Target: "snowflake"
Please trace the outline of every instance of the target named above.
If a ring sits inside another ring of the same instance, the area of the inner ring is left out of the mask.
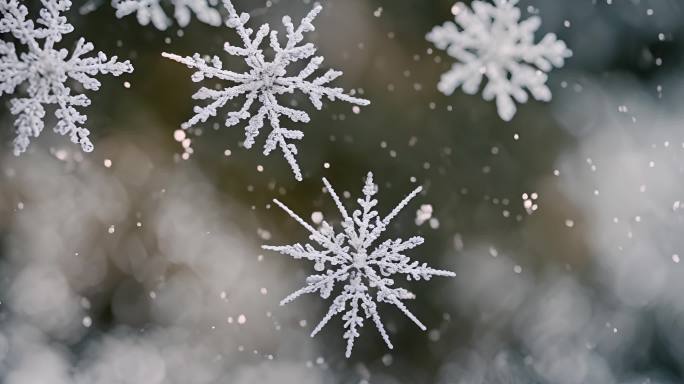
[[[549,102],[552,96],[550,89],[546,86],[547,74],[554,66],[559,68],[564,65],[564,59],[572,56],[572,51],[552,33],[547,34],[539,43],[534,44],[534,34],[541,24],[540,18],[535,16],[520,22],[521,10],[515,6],[519,0],[494,0],[494,4],[477,0],[472,2],[472,10],[462,3],[456,3],[451,10],[455,17],[455,22],[447,22],[440,26],[436,26],[425,38],[459,61],[442,76],[437,88],[446,95],[452,94],[456,88],[461,87],[466,94],[474,94],[478,92],[483,76],[488,77],[483,92],[483,97],[486,101],[495,99],[499,116],[506,121],[510,121],[516,112],[515,102],[524,103],[528,100],[527,89],[535,99]]]
[[[81,57],[94,50],[93,44],[80,37],[70,57],[67,49],[57,49],[53,46],[62,40],[63,35],[72,32],[74,28],[61,13],[70,9],[72,3],[67,0],[41,0],[43,6],[35,23],[31,20],[27,20],[28,9],[17,0],[0,0],[0,34],[11,34],[15,41],[26,47],[18,56],[14,44],[0,39],[0,95],[14,93],[16,88],[26,82],[27,98],[15,97],[10,100],[10,112],[17,117],[14,123],[17,136],[14,142],[14,152],[17,156],[26,150],[30,142],[30,138],[39,136],[44,127],[45,105],[55,105],[57,122],[54,131],[62,135],[69,135],[72,142],[79,143],[84,151],[91,152],[94,147],[88,137],[89,131],[82,126],[88,119],[74,108],[90,106],[90,100],[85,94],[72,94],[72,89],[65,85],[70,78],[87,90],[98,90],[101,84],[94,76],[100,73],[118,76],[125,72],[131,73],[133,68],[129,62],[117,62],[116,56],[109,59],[100,51],[96,57]],[[42,46],[38,41],[43,40]]]
[[[208,0],[171,0],[167,1],[157,0],[113,0],[112,5],[116,10],[116,17],[121,18],[136,12],[137,20],[141,25],[146,26],[151,22],[158,30],[165,30],[172,24],[172,20],[166,15],[161,3],[170,3],[174,9],[174,16],[177,22],[180,27],[186,27],[189,23],[193,12],[199,21],[214,26],[220,26],[222,19],[220,14]]]
[[[407,239],[387,240],[372,248],[373,244],[387,228],[391,221],[423,188],[418,187],[398,204],[386,217],[381,218],[375,208],[377,200],[373,198],[378,190],[369,172],[362,191],[365,198],[356,200],[361,208],[354,211],[350,216],[329,182],[324,178],[325,187],[332,197],[343,218],[341,225],[343,232],[336,235],[332,226],[323,220],[319,229],[315,229],[277,199],[273,201],[311,233],[309,238],[320,246],[321,250],[312,244],[277,246],[263,246],[264,249],[275,251],[299,259],[303,258],[314,262],[314,270],[326,273],[310,275],[306,280],[307,285],[291,294],[281,301],[282,306],[304,294],[317,292],[324,299],[330,297],[336,282],[346,282],[341,292],[335,297],[327,313],[311,333],[312,338],[336,315],[344,312],[342,317],[345,330],[343,338],[347,340],[346,356],[350,357],[355,340],[359,335],[359,328],[363,326],[364,318],[371,318],[388,347],[393,348],[377,309],[377,303],[386,303],[395,305],[422,330],[427,329],[404,305],[403,300],[416,298],[414,294],[403,288],[394,288],[393,275],[402,275],[408,280],[428,280],[434,276],[454,277],[454,272],[434,269],[411,259],[402,253],[423,244],[424,238],[417,236]],[[374,298],[371,289],[375,291]]]
[[[247,13],[238,14],[230,0],[222,0],[229,15],[227,25],[238,33],[245,47],[240,47],[225,43],[224,50],[230,55],[243,57],[250,71],[239,73],[224,69],[221,61],[216,55],[208,61],[196,54],[190,58],[163,52],[164,57],[180,62],[197,71],[192,76],[193,82],[199,82],[207,78],[215,78],[233,83],[230,87],[218,89],[203,87],[192,96],[197,100],[213,100],[210,104],[193,108],[195,115],[181,126],[185,130],[199,123],[204,123],[229,101],[245,94],[245,101],[238,111],[228,112],[225,124],[229,128],[249,118],[244,145],[247,149],[252,147],[266,119],[272,127],[264,146],[264,154],[268,155],[279,146],[298,181],[303,177],[296,160],[297,148],[287,140],[302,140],[303,132],[281,126],[281,115],[295,122],[310,122],[310,117],[306,112],[279,104],[277,97],[284,94],[291,94],[298,90],[307,96],[316,109],[320,110],[323,105],[322,98],[326,97],[332,101],[338,99],[357,105],[368,105],[369,101],[346,94],[342,88],[333,88],[326,85],[342,75],[341,71],[329,70],[321,76],[314,79],[308,79],[320,66],[325,58],[315,55],[316,49],[312,43],[298,45],[303,39],[303,33],[315,30],[312,22],[322,8],[319,4],[303,19],[298,27],[294,26],[289,15],[282,18],[287,34],[287,43],[281,47],[277,31],[270,31],[269,24],[263,24],[253,36],[253,29],[245,27],[250,17]],[[307,64],[297,75],[287,75],[287,69],[290,64],[309,59]],[[267,60],[260,45],[269,35],[270,47],[274,52],[272,62]],[[256,112],[250,112],[254,102],[261,104]]]

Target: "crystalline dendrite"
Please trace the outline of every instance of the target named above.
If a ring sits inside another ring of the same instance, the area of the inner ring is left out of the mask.
[[[246,148],[251,148],[266,120],[272,128],[264,144],[264,155],[279,147],[298,181],[302,176],[296,159],[297,147],[288,140],[301,140],[304,132],[281,126],[281,117],[285,117],[294,122],[309,122],[310,118],[305,111],[286,106],[280,103],[278,96],[299,91],[307,96],[316,109],[322,109],[324,96],[333,101],[337,99],[358,105],[368,105],[369,101],[346,94],[342,88],[328,87],[329,83],[343,74],[339,71],[329,70],[319,77],[309,79],[324,61],[322,56],[314,56],[317,48],[311,43],[301,44],[305,33],[315,30],[312,22],[322,8],[318,4],[301,22],[299,26],[295,26],[289,16],[282,17],[287,40],[284,46],[279,42],[277,31],[271,31],[268,24],[263,24],[256,32],[245,26],[249,19],[248,13],[238,14],[230,0],[222,0],[229,16],[227,25],[235,30],[241,39],[242,46],[235,46],[225,42],[224,51],[230,55],[242,57],[250,70],[240,73],[224,69],[221,60],[216,56],[208,60],[197,54],[191,57],[185,57],[163,52],[164,57],[180,62],[195,70],[191,80],[197,82],[213,78],[233,84],[227,87],[218,89],[203,87],[192,96],[197,100],[210,100],[208,105],[194,107],[195,115],[181,127],[187,129],[212,117],[230,101],[244,95],[244,102],[239,110],[228,112],[225,125],[229,127],[248,119],[244,144]],[[289,65],[303,60],[309,60],[302,70],[292,75],[287,73]],[[274,53],[269,62],[260,46],[264,39],[268,39],[270,47]]]
[[[314,263],[314,269],[321,274],[313,274],[306,279],[306,286],[294,292],[281,301],[281,305],[287,304],[304,294],[316,293],[325,299],[331,297],[337,283],[342,286],[341,292],[336,294],[327,313],[311,333],[312,338],[337,314],[341,314],[345,330],[343,337],[347,341],[346,356],[350,357],[353,346],[365,319],[371,319],[388,347],[393,348],[379,314],[377,304],[386,303],[394,305],[423,330],[427,329],[408,309],[402,301],[415,298],[414,294],[403,288],[395,287],[393,277],[398,275],[409,280],[428,280],[434,276],[456,276],[453,272],[434,269],[413,260],[403,253],[423,244],[424,238],[417,236],[406,239],[387,240],[375,245],[373,244],[387,228],[392,219],[422,190],[420,186],[405,198],[383,219],[375,209],[378,201],[373,198],[378,190],[369,172],[362,192],[364,197],[357,200],[360,207],[350,215],[327,180],[323,179],[326,189],[330,193],[342,216],[342,232],[336,234],[333,227],[324,221],[318,229],[309,224],[278,200],[273,201],[310,232],[309,238],[314,244],[277,246],[263,246],[264,249],[271,250],[300,259],[306,259]]]
[[[208,0],[113,0],[112,5],[116,10],[116,17],[121,18],[129,15],[135,13],[138,21],[142,25],[147,25],[151,22],[158,30],[166,30],[173,22],[167,15],[163,7],[164,3],[168,3],[174,10],[174,16],[179,26],[184,27],[189,24],[192,14],[201,22],[214,26],[219,26],[221,23],[221,15]]]
[[[451,10],[455,16],[455,22],[446,22],[441,26],[437,26],[425,37],[438,48],[444,50],[458,61],[442,76],[437,89],[450,96],[460,86],[466,94],[476,94],[484,77],[488,78],[483,90],[483,97],[486,101],[495,99],[499,116],[504,120],[510,121],[516,112],[515,102],[524,103],[529,99],[526,90],[536,99],[542,101],[551,101],[551,90],[546,86],[547,74],[554,66],[559,68],[564,65],[564,60],[573,55],[570,49],[552,33],[547,34],[539,43],[534,43],[534,34],[541,24],[541,18],[534,16],[520,22],[521,11],[516,5],[519,0],[494,0],[494,4],[484,1],[476,0],[471,3],[472,10],[462,3],[456,3]]]
[[[0,34],[11,35],[23,49],[19,54],[14,44],[4,37],[0,42],[0,96],[7,94],[14,94],[18,87],[26,93],[26,97],[14,96],[10,101],[10,112],[17,116],[14,123],[17,136],[14,142],[14,152],[17,156],[26,150],[32,137],[38,137],[44,128],[45,106],[54,105],[57,123],[54,129],[58,134],[69,135],[72,142],[80,144],[84,151],[89,152],[93,149],[88,130],[83,126],[88,118],[74,107],[87,107],[91,101],[86,95],[76,93],[65,84],[69,81],[77,83],[86,90],[98,90],[101,84],[94,76],[100,74],[111,74],[118,76],[125,72],[131,73],[133,68],[129,62],[117,62],[117,56],[109,58],[100,51],[96,57],[83,57],[94,49],[93,45],[80,37],[70,56],[66,48],[58,49],[54,45],[62,40],[63,35],[73,31],[73,27],[61,13],[70,9],[72,3],[67,0],[41,0],[43,6],[35,23],[27,18],[28,8],[17,0],[0,0]]]

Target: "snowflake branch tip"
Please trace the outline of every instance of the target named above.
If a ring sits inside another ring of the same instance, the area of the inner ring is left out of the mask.
[[[296,180],[301,181],[303,177],[297,159],[298,149],[293,141],[304,139],[302,131],[281,126],[283,118],[295,123],[309,123],[310,116],[303,110],[285,106],[280,99],[283,95],[299,92],[305,95],[317,110],[322,110],[324,97],[333,102],[338,100],[360,106],[369,105],[369,101],[345,92],[342,88],[330,87],[330,83],[343,73],[339,71],[330,70],[322,75],[314,77],[324,58],[315,55],[316,47],[311,43],[303,43],[304,33],[314,31],[313,21],[323,8],[317,3],[296,27],[290,17],[285,15],[282,21],[285,28],[286,42],[283,46],[278,38],[278,31],[272,31],[267,23],[255,30],[245,27],[250,18],[248,13],[239,14],[230,0],[222,0],[228,15],[226,25],[237,33],[241,41],[240,47],[226,42],[223,48],[228,55],[242,57],[249,69],[241,74],[224,69],[220,59],[216,56],[207,60],[198,54],[188,57],[167,53],[161,54],[166,58],[182,63],[195,71],[191,78],[194,83],[213,78],[230,83],[221,89],[203,87],[192,97],[196,100],[208,100],[210,104],[194,107],[194,116],[181,126],[188,129],[213,117],[226,107],[227,101],[244,97],[244,103],[238,111],[229,111],[226,115],[225,126],[230,127],[246,120],[244,147],[251,148],[267,122],[270,128],[263,147],[263,155],[268,155],[274,150],[279,149],[292,170]],[[288,70],[294,63],[307,62],[304,69],[294,74],[289,74]],[[266,40],[273,54],[269,61],[261,45]]]
[[[179,55],[171,53],[163,52],[161,53],[162,57],[166,58],[179,62],[184,63],[185,59],[185,58]]]
[[[362,190],[363,197],[357,200],[359,207],[350,214],[329,181],[323,177],[323,183],[342,216],[340,233],[325,221],[321,221],[317,229],[275,198],[274,203],[279,206],[292,218],[309,231],[312,243],[277,246],[264,245],[262,248],[300,259],[305,259],[314,263],[314,269],[319,273],[310,275],[306,280],[306,285],[283,299],[280,305],[285,305],[305,294],[314,293],[324,299],[334,297],[327,312],[311,332],[311,337],[315,336],[337,315],[342,315],[344,332],[342,338],[346,341],[345,356],[350,357],[356,340],[359,336],[365,320],[370,318],[389,350],[393,347],[377,308],[377,303],[387,303],[396,307],[423,331],[427,327],[405,306],[404,301],[416,298],[414,294],[403,288],[394,287],[394,276],[403,277],[407,280],[428,280],[434,276],[454,277],[454,272],[434,269],[411,259],[404,253],[422,244],[424,239],[418,235],[407,239],[386,240],[380,244],[372,245],[391,221],[423,188],[418,187],[404,199],[382,221],[375,207],[378,201],[374,199],[379,187],[373,182],[373,175],[369,172],[365,178]]]

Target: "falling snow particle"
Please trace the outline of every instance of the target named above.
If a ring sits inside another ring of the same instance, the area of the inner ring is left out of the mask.
[[[494,247],[490,247],[489,250],[489,254],[493,257],[498,257],[498,252],[496,248]]]
[[[522,198],[523,202],[523,206],[528,215],[530,215],[534,213],[538,209],[538,205],[536,202],[538,198],[538,193],[534,192],[529,194],[527,193],[523,193]]]
[[[420,209],[416,211],[415,224],[419,226],[420,226],[425,222],[431,219],[433,213],[433,209],[432,205],[428,204],[423,204],[425,205],[421,205]]]
[[[311,214],[311,219],[313,223],[317,225],[321,224],[323,220],[323,216],[322,212],[318,211],[316,211]]]
[[[257,231],[257,235],[263,240],[267,241],[271,239],[271,233],[267,230],[263,230],[265,229],[258,228]]]

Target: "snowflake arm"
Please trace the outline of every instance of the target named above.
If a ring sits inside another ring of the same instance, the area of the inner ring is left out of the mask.
[[[57,122],[54,131],[62,135],[68,135],[72,142],[80,144],[85,153],[93,150],[93,145],[89,138],[89,131],[84,127],[87,117],[79,112],[75,107],[88,107],[92,101],[85,95],[72,93],[72,89],[67,86],[67,82],[73,81],[79,84],[86,90],[97,91],[102,84],[94,77],[99,74],[111,74],[115,76],[132,72],[133,68],[128,61],[118,63],[116,55],[110,58],[100,51],[96,57],[83,57],[94,50],[94,45],[82,38],[78,40],[70,56],[68,50],[55,48],[55,44],[61,42],[63,35],[73,31],[73,27],[62,14],[70,9],[72,3],[67,0],[41,0],[43,6],[35,23],[27,18],[28,8],[15,0],[0,0],[0,34],[11,34],[25,50],[18,55],[14,44],[0,40],[0,96],[4,94],[14,94],[19,85],[27,83],[26,91],[27,97],[14,96],[10,101],[10,113],[17,116],[14,122],[16,137],[14,141],[14,154],[18,155],[26,151],[32,137],[38,137],[43,129],[47,106],[53,106]]]
[[[94,45],[81,37],[77,42],[71,57],[67,62],[67,75],[81,84],[85,89],[94,91],[99,90],[101,84],[94,76],[101,74],[111,74],[115,76],[119,76],[127,72],[131,72],[132,68],[128,62],[122,63],[117,61],[118,57],[114,56],[108,59],[106,55],[102,52],[98,52],[97,57],[88,57],[82,58],[83,55],[89,53],[94,50]]]
[[[344,235],[335,235],[332,227],[324,221],[320,231],[314,228],[285,205],[276,199],[274,199],[274,203],[276,204],[301,225],[310,232],[309,238],[328,250],[325,252],[317,252],[311,245],[307,244],[304,249],[298,244],[291,246],[282,246],[278,247],[270,246],[264,246],[264,249],[276,251],[298,258],[305,258],[315,262],[314,269],[320,272],[325,270],[325,263],[329,261],[331,265],[336,265],[348,262],[353,261],[353,257],[348,254],[349,247],[344,245]],[[307,251],[308,255],[304,256],[301,251]],[[332,252],[334,256],[326,256]]]
[[[26,63],[20,60],[17,56],[15,48],[13,44],[8,42],[0,41],[0,96],[13,93],[16,87],[27,79],[28,75],[28,67]]]
[[[215,78],[230,84],[220,89],[202,87],[192,97],[196,100],[208,101],[208,104],[195,106],[193,116],[180,126],[184,129],[189,129],[217,115],[226,105],[228,101],[244,96],[244,101],[238,110],[226,112],[225,126],[230,127],[246,121],[244,147],[251,148],[267,122],[271,129],[264,143],[263,153],[268,156],[274,149],[280,149],[298,181],[303,179],[296,157],[299,151],[293,141],[302,140],[304,135],[302,131],[286,127],[282,121],[283,116],[294,123],[309,123],[310,117],[306,111],[286,106],[279,100],[280,96],[297,92],[304,94],[317,110],[323,109],[323,99],[334,101],[339,100],[357,105],[368,105],[370,101],[348,94],[340,87],[331,87],[330,83],[343,74],[339,71],[329,70],[319,77],[314,75],[324,61],[323,57],[315,56],[316,48],[312,43],[303,43],[304,34],[314,30],[313,22],[323,7],[316,5],[296,27],[289,16],[283,17],[282,21],[286,34],[286,40],[284,45],[278,40],[278,31],[272,31],[267,23],[256,30],[246,27],[250,15],[246,13],[239,14],[230,0],[222,0],[228,15],[226,25],[237,33],[241,41],[241,47],[225,43],[224,50],[229,56],[241,57],[249,68],[247,72],[239,73],[224,69],[221,61],[216,55],[207,60],[198,54],[191,56],[182,56],[170,53],[161,53],[164,57],[178,62],[193,70],[192,81],[197,82]],[[303,69],[294,74],[288,74],[288,68],[292,63],[308,60]],[[271,61],[267,59],[261,46],[267,40],[273,54]]]
[[[263,248],[299,259],[304,259],[314,262],[314,270],[325,273],[311,275],[306,280],[306,285],[283,299],[281,305],[287,304],[304,294],[317,293],[325,300],[332,295],[337,282],[345,282],[341,292],[335,296],[327,312],[310,334],[314,338],[335,315],[342,314],[344,332],[343,337],[347,344],[345,355],[350,358],[355,340],[360,336],[359,330],[364,325],[364,318],[371,319],[387,346],[392,349],[392,345],[376,305],[382,302],[394,305],[422,330],[427,328],[404,304],[404,300],[414,299],[416,295],[403,288],[395,288],[391,276],[400,275],[409,280],[428,280],[434,276],[454,277],[453,272],[431,268],[409,258],[404,253],[422,244],[424,238],[417,236],[407,239],[386,240],[369,251],[373,244],[393,219],[422,189],[418,187],[398,204],[385,218],[381,219],[375,208],[377,201],[374,197],[378,190],[369,172],[362,190],[363,198],[356,199],[360,207],[350,214],[327,179],[322,179],[327,191],[331,196],[342,217],[341,225],[343,232],[336,234],[332,226],[323,220],[319,229],[315,228],[278,200],[273,202],[311,233],[309,237],[319,248],[306,244],[275,246],[264,245]]]
[[[442,75],[438,88],[443,94],[450,95],[459,87],[467,94],[477,94],[484,77],[488,78],[483,90],[483,99],[488,100],[495,100],[499,116],[506,121],[510,121],[517,111],[515,102],[524,103],[528,101],[528,91],[536,100],[551,101],[551,92],[546,83],[548,78],[547,73],[555,67],[559,68],[563,66],[566,59],[572,56],[572,51],[552,33],[546,34],[539,43],[534,43],[534,35],[541,24],[539,17],[534,16],[522,21],[520,9],[515,6],[519,0],[494,0],[494,4],[479,0],[474,0],[471,5],[472,9],[459,2],[451,9],[455,16],[455,22],[447,22],[440,26],[436,26],[427,34],[426,39],[455,59],[451,69]]]
[[[112,6],[116,9],[116,18],[121,18],[135,13],[139,24],[145,26],[151,23],[159,30],[165,30],[172,25],[172,21],[167,15],[162,4],[163,0],[112,0]],[[174,18],[180,27],[186,27],[190,22],[192,14],[200,21],[208,25],[217,26],[221,25],[221,16],[218,10],[213,7],[207,0],[171,0],[167,2],[174,8]]]

